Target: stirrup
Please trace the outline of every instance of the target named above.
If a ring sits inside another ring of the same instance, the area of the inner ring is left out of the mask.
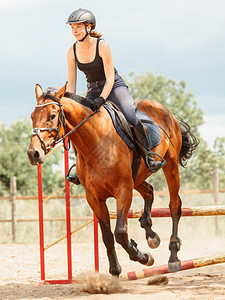
[[[69,181],[70,182],[74,183],[76,185],[80,185],[80,181],[76,173],[74,174],[76,175],[70,175],[71,170],[75,167],[76,167],[76,164],[73,164],[70,168],[67,174],[66,173],[65,179]]]
[[[166,162],[166,161],[162,156],[157,153],[153,152],[150,152],[152,153],[148,155],[148,153],[145,157],[145,160],[146,164],[152,173],[154,173],[158,171],[158,170],[164,166],[165,166]],[[160,157],[161,160],[161,164],[157,167],[153,169],[149,163],[149,160],[148,162],[149,155],[153,155],[151,154],[158,155],[156,156]]]

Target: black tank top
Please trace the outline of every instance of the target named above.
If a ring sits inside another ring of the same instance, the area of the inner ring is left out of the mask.
[[[101,40],[99,37],[97,40],[96,50],[96,54],[95,57],[93,61],[89,63],[80,63],[77,58],[76,53],[76,43],[74,43],[73,47],[74,51],[74,55],[79,69],[80,70],[85,73],[87,81],[88,82],[94,82],[99,81],[106,80],[103,63],[102,59],[99,55],[99,43]]]

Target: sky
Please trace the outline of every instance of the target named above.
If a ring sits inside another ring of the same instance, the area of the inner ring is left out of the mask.
[[[71,12],[79,8],[85,8],[90,10],[95,14],[97,21],[96,29],[103,33],[103,37],[109,44],[112,52],[114,64],[119,73],[126,76],[133,70],[140,76],[147,71],[173,79],[177,81],[185,80],[187,85],[187,92],[192,92],[199,108],[203,111],[204,123],[199,129],[202,138],[212,147],[216,137],[225,137],[225,131],[225,0],[138,0],[115,0],[111,1],[99,0],[1,0],[0,5],[0,104],[0,123],[10,125],[14,120],[25,117],[29,118],[35,106],[35,83],[40,84],[45,91],[48,86],[63,86],[67,80],[67,51],[74,41],[69,25],[65,24]],[[85,92],[86,87],[84,74],[79,73],[78,80],[78,91]]]

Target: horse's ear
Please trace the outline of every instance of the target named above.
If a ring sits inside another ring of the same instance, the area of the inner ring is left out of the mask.
[[[59,98],[61,98],[65,93],[67,88],[67,84],[69,82],[66,82],[66,84],[60,89],[59,89],[55,95]]]
[[[43,92],[42,87],[38,84],[36,84],[35,90],[37,102],[38,102],[40,98],[43,94]]]

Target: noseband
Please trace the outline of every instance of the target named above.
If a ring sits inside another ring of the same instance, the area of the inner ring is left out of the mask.
[[[64,138],[63,138],[59,140],[59,134],[62,124],[65,132],[65,126],[66,128],[65,121],[65,116],[62,107],[62,105],[56,97],[50,94],[46,93],[45,95],[44,93],[44,99],[50,99],[54,101],[52,102],[46,103],[44,104],[36,105],[35,108],[43,107],[49,105],[54,104],[58,105],[60,109],[57,127],[50,128],[52,127],[34,128],[32,130],[32,135],[37,135],[37,136],[40,141],[46,155],[48,149],[51,148],[52,143],[53,143],[57,144],[63,140],[64,141]],[[42,138],[39,133],[42,131],[55,131],[57,132],[55,137],[48,146],[47,146]],[[65,147],[65,143],[64,142],[64,147]]]

